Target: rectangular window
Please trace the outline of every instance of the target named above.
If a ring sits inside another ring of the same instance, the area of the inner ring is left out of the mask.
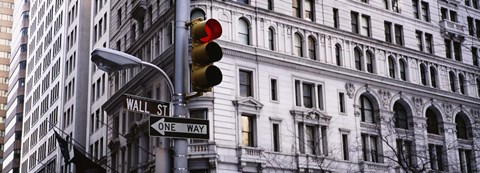
[[[400,8],[399,7],[398,0],[392,0],[392,10],[397,13],[400,13]]]
[[[245,97],[249,97],[253,96],[252,89],[253,85],[252,84],[252,73],[251,71],[241,70],[239,72],[240,94],[240,96]]]
[[[474,36],[474,21],[472,17],[467,17],[468,29],[468,30],[470,36]]]
[[[478,0],[472,0],[472,4],[475,9],[478,9]]]
[[[395,41],[397,45],[401,45],[401,46],[405,45],[403,43],[403,26],[401,25],[395,24]]]
[[[94,122],[95,118],[93,117],[96,115],[92,114],[91,113],[90,122],[90,128],[91,126],[90,131],[93,132],[94,132],[95,127],[94,126]]]
[[[252,116],[242,115],[241,117],[241,121],[242,139],[242,145],[247,146],[254,147],[254,125],[253,118]]]
[[[418,6],[419,8],[419,4],[418,0],[412,0],[412,2],[413,14],[416,19],[420,19],[419,11]]]
[[[279,124],[275,123],[273,123],[272,125],[272,129],[273,145],[273,151],[278,152],[280,151],[280,139]]]
[[[475,22],[476,34],[477,38],[479,38],[480,40],[480,20],[477,20],[476,18]]]
[[[314,21],[314,3],[313,5],[312,0],[305,0],[304,8],[305,8],[304,18],[310,20],[310,21]]]
[[[318,107],[320,110],[324,110],[323,92],[323,85],[317,85],[317,97]]]
[[[473,64],[474,66],[478,66],[479,65],[478,60],[479,59],[478,56],[478,48],[476,47],[471,47],[472,55]]]
[[[370,147],[371,161],[373,162],[377,162],[378,164],[379,160],[378,151],[378,147],[377,138],[373,136],[370,136]]]
[[[300,153],[305,153],[305,141],[304,128],[304,124],[300,122],[299,124],[298,122],[298,129],[299,143],[299,147]]]
[[[364,161],[367,161],[379,163],[380,162],[379,155],[379,151],[378,140],[376,136],[371,136],[367,134],[362,134],[362,147],[363,157]]]
[[[457,13],[458,12],[454,11],[450,10],[450,20],[453,22],[458,22]]]
[[[316,129],[315,126],[311,126],[307,125],[305,127],[305,145],[306,150],[305,153],[315,155],[317,154],[316,150],[317,146],[316,147],[317,143],[315,139],[317,135]]]
[[[333,9],[333,13],[334,27],[338,29],[340,27],[339,20],[339,13],[338,9],[334,8]]]
[[[442,7],[441,10],[441,19],[443,20],[447,20],[448,16],[448,10],[447,9]]]
[[[271,100],[278,101],[277,94],[277,80],[275,79],[271,79]]]
[[[462,61],[461,50],[461,43],[456,41],[454,41],[453,44],[454,48],[455,60],[460,61]]]
[[[413,153],[412,142],[408,140],[398,139],[396,140],[397,150],[397,159],[405,163],[409,166],[413,166]]]
[[[392,24],[389,22],[385,21],[384,23],[385,35],[385,41],[391,43],[392,43],[392,36],[391,32]]]
[[[432,35],[428,33],[425,33],[425,48],[427,52],[427,53],[432,54],[433,54],[433,42]]]
[[[320,109],[320,110],[324,110],[323,91],[323,85],[321,84],[316,85],[316,84],[308,82],[302,82],[298,80],[295,80],[295,90],[296,106],[302,106],[308,108],[312,108],[316,107]]]
[[[358,18],[358,14],[357,12],[353,12],[352,10],[351,15],[351,22],[352,32],[355,33],[359,34],[359,29]]]
[[[323,155],[328,156],[328,144],[327,131],[327,127],[325,126],[321,126],[321,141],[320,141],[322,145],[322,149]]]
[[[444,170],[443,157],[443,146],[439,145],[437,145],[436,148],[437,163],[438,169],[439,170],[443,171]]]
[[[430,161],[430,166],[432,170],[437,170],[442,171],[444,170],[443,161],[443,146],[440,145],[428,144],[428,149]]]
[[[301,17],[300,0],[292,0],[292,8],[293,14],[291,14],[295,17],[301,18],[299,17]]]
[[[349,160],[349,151],[348,142],[348,138],[347,134],[342,134],[342,143],[343,155],[343,159],[345,160]]]
[[[425,2],[422,1],[421,3],[422,19],[423,20],[427,22],[430,22],[429,7],[429,3]]]
[[[472,151],[470,150],[460,149],[458,150],[459,152],[460,168],[462,173],[469,173],[473,172],[472,167],[472,160],[475,160],[475,158],[472,158]]]
[[[299,80],[295,80],[295,88],[296,102],[296,106],[301,106],[301,96],[300,98],[301,93],[300,86],[300,82]]]
[[[369,37],[371,36],[370,31],[370,16],[364,15],[362,15],[362,35],[368,36]]]
[[[117,27],[120,27],[122,23],[122,11],[120,7],[117,11]]]
[[[341,92],[339,94],[339,109],[340,113],[345,113],[345,101],[344,94],[345,93]]]
[[[419,51],[423,51],[423,40],[422,36],[423,34],[422,32],[417,30],[415,33],[416,33],[417,45]]]
[[[303,99],[303,103],[304,107],[308,108],[312,108],[314,104],[313,99],[313,90],[314,86],[312,86],[312,84],[303,83]]]
[[[390,9],[389,4],[389,0],[383,0],[384,6],[386,10],[389,10]]]
[[[446,58],[448,59],[452,59],[451,50],[451,41],[448,39],[444,39],[445,48],[446,54]]]

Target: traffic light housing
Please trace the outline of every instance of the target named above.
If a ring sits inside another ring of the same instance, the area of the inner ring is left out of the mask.
[[[198,92],[209,92],[213,86],[217,85],[221,83],[223,77],[222,73],[219,68],[212,64],[218,61],[222,58],[223,54],[222,49],[218,44],[212,41],[220,37],[222,33],[222,29],[220,24],[217,20],[213,19],[204,20],[200,18],[198,18],[191,21],[191,31],[192,43],[191,56],[192,60],[191,77],[192,90]]]

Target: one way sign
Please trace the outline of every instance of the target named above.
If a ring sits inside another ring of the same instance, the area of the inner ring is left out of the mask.
[[[208,120],[195,119],[185,118],[179,118],[159,116],[150,116],[150,136],[172,137],[179,138],[190,138],[205,139],[209,139],[209,131]]]

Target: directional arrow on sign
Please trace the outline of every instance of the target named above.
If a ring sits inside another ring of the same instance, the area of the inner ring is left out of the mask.
[[[190,138],[209,139],[209,133],[208,120],[182,118],[166,117],[154,116],[150,116],[150,135],[153,136],[177,137],[186,138]]]
[[[207,134],[207,125],[195,124],[178,123],[172,122],[165,122],[165,118],[161,118],[160,120],[152,124],[151,127],[158,131],[161,135],[165,135],[165,132],[178,132],[183,133],[202,134]]]

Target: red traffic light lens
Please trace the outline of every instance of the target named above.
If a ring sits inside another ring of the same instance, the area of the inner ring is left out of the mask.
[[[200,40],[200,41],[205,43],[206,42],[216,39],[220,37],[222,33],[222,29],[221,25],[217,20],[213,19],[208,19],[205,24],[204,27],[205,36],[198,39]]]

